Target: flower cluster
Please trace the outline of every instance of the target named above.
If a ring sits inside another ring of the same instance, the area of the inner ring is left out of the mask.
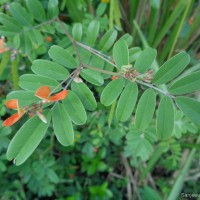
[[[63,90],[53,95],[49,95],[51,94],[50,87],[48,86],[42,86],[34,93],[36,94],[34,95],[43,100],[36,104],[34,103],[29,106],[23,107],[25,108],[20,108],[19,105],[18,99],[14,99],[8,100],[6,102],[6,106],[8,109],[12,109],[17,110],[17,112],[3,122],[3,126],[10,126],[12,125],[22,118],[25,113],[28,113],[30,117],[31,117],[36,114],[44,123],[47,123],[47,121],[43,114],[42,113],[42,104],[45,103],[55,102],[61,100],[62,100],[67,96],[68,92],[68,90]]]

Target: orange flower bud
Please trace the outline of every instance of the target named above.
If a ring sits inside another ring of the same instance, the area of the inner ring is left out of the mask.
[[[7,48],[6,48],[5,44],[4,39],[0,39],[0,54],[3,53],[9,49]]]
[[[46,41],[50,43],[51,41],[52,43],[52,37],[51,36],[47,36],[45,39]]]

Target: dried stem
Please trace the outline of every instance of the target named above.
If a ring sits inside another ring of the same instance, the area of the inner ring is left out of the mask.
[[[138,200],[141,200],[141,197],[138,191],[135,179],[134,178],[132,171],[130,167],[127,159],[124,155],[125,154],[121,154],[121,158],[125,168],[127,176],[132,184],[133,185],[133,189],[136,195]],[[130,184],[129,187],[127,189],[130,193]],[[129,197],[131,200],[133,199]],[[132,194],[131,195],[132,197]]]

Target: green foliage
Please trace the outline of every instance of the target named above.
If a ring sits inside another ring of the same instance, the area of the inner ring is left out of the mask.
[[[151,66],[156,56],[157,52],[155,49],[149,48],[147,48],[143,50],[136,61],[134,67],[137,71],[141,73],[145,73]]]
[[[72,145],[74,140],[74,134],[73,127],[71,121],[63,104],[57,103],[59,104],[55,104],[53,108],[52,117],[53,125],[56,137],[61,144],[65,146]],[[62,122],[62,123],[59,122],[63,121]]]
[[[116,110],[116,118],[120,121],[124,122],[124,121],[128,120],[132,113],[135,106],[136,100],[137,102],[138,91],[138,87],[136,83],[128,83],[124,89],[119,99]]]
[[[22,164],[33,152],[37,147],[43,138],[45,134],[50,123],[50,112],[45,112],[44,114],[47,119],[47,123],[44,123],[41,121],[36,116],[27,121],[19,130],[14,137],[10,143],[8,147],[7,156],[8,160],[12,160],[14,159],[13,163],[17,165],[17,166]]]
[[[155,110],[156,98],[155,92],[151,89],[149,89],[145,91],[141,97],[138,103],[138,106],[136,112],[135,126],[140,130],[145,130],[143,129],[147,128],[153,117],[154,111]]]
[[[108,106],[109,106],[118,98],[124,87],[125,82],[124,80],[119,78],[119,79],[114,80],[107,85],[104,89],[101,95],[101,99],[100,100],[103,105]]]
[[[1,87],[0,116],[2,120],[12,120],[16,116],[21,118],[20,113],[25,112],[23,118],[11,128],[2,126],[2,121],[0,123],[0,177],[3,183],[0,189],[0,195],[4,199],[31,199],[35,198],[74,199],[134,199],[175,199],[180,192],[190,167],[199,166],[194,162],[199,142],[200,109],[199,95],[200,83],[199,79],[200,73],[197,59],[198,45],[195,39],[199,37],[199,22],[197,1],[152,1],[148,4],[143,1],[127,1],[123,3],[116,0],[102,2],[81,0],[74,1],[42,0],[34,0],[6,1],[2,0],[0,4],[0,73]],[[49,86],[50,91],[41,91],[39,98],[34,95],[41,86]],[[186,148],[191,150],[188,154],[189,159],[185,161],[182,155]],[[7,100],[18,100],[18,105],[10,105]],[[17,110],[15,115],[8,109],[12,107]],[[175,182],[174,174],[182,170]],[[199,191],[199,186],[195,185],[190,188]],[[63,97],[63,90],[68,90],[67,95]],[[31,117],[28,121],[26,114]],[[13,161],[14,165],[6,160]],[[5,152],[7,148],[7,160]],[[5,102],[8,108],[4,106]]]
[[[155,75],[154,80],[153,78],[153,83],[157,85],[166,83],[173,79],[183,71],[188,64],[190,60],[190,59],[189,55],[185,52],[181,52],[173,57],[163,64],[159,70]]]
[[[174,125],[174,111],[173,104],[172,100],[168,97],[163,97],[160,103],[158,108],[157,121],[157,134],[159,139],[169,139],[172,134],[173,129]]]
[[[125,41],[125,40],[122,40],[122,39],[115,43],[115,44],[113,48],[113,57],[115,61],[115,63],[118,69],[120,70],[123,66],[124,65],[128,65],[129,63],[129,54],[127,45]]]

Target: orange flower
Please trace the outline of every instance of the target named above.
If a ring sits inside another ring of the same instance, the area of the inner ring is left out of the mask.
[[[50,95],[51,91],[50,93],[50,87],[48,86],[42,86],[36,91],[35,96],[36,96],[41,99],[44,100],[44,103],[52,102],[62,100],[67,96],[68,92],[68,90],[64,90],[58,93],[51,96]]]
[[[6,107],[10,109],[16,109],[18,112],[14,114],[10,117],[6,119],[3,123],[3,126],[10,126],[17,122],[18,120],[22,118],[22,116],[26,113],[25,109],[20,109],[18,104],[18,100],[16,99],[12,99],[14,100],[10,100],[6,101]]]
[[[3,53],[9,49],[5,47],[5,44],[4,39],[0,39],[0,54]]]

